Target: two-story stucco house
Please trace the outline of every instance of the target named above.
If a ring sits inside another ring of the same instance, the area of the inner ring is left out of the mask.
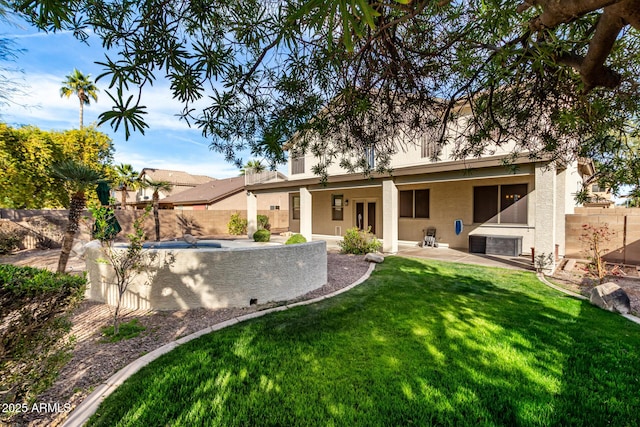
[[[383,243],[383,252],[397,252],[399,243],[415,244],[423,241],[425,228],[434,228],[438,245],[469,250],[473,252],[516,255],[530,253],[533,247],[536,254],[564,254],[565,215],[573,213],[575,205],[573,194],[581,187],[584,175],[593,172],[591,161],[577,162],[559,169],[545,161],[532,161],[524,154],[515,161],[516,171],[503,165],[502,161],[512,148],[496,149],[491,156],[454,161],[450,147],[441,147],[437,162],[431,159],[435,146],[425,139],[394,155],[391,162],[392,176],[373,174],[369,180],[360,173],[349,174],[336,165],[330,167],[328,182],[324,186],[311,170],[318,160],[310,154],[288,159],[289,181],[249,186],[248,205],[250,219],[256,198],[265,193],[285,191],[289,193],[291,231],[300,232],[309,240],[343,235],[349,227],[369,228]]]

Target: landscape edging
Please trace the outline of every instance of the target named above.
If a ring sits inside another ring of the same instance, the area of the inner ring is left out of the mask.
[[[64,422],[63,427],[72,427],[81,426],[95,413],[102,402],[120,385],[130,377],[152,361],[169,352],[181,345],[208,333],[220,330],[243,321],[260,317],[273,312],[286,310],[298,306],[307,305],[330,298],[347,291],[359,285],[369,278],[375,267],[376,263],[370,263],[368,270],[362,277],[350,285],[326,295],[308,300],[276,307],[236,317],[213,325],[166,344],[149,353],[142,356],[121,369],[101,384],[78,405]]]

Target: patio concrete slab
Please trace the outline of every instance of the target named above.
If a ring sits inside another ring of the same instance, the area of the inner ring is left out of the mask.
[[[521,256],[517,257],[479,254],[470,253],[465,250],[454,249],[446,247],[436,247],[438,248],[428,247],[424,248],[416,246],[400,246],[397,255],[399,256],[430,259],[460,263],[514,269],[536,271],[529,256]]]

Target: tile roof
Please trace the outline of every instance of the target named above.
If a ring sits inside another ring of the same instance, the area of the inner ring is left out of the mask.
[[[140,174],[141,178],[144,175],[154,181],[167,181],[174,185],[179,185],[194,186],[215,180],[215,178],[202,175],[193,175],[183,171],[149,168],[144,168]]]
[[[235,178],[220,179],[202,184],[195,187],[170,196],[160,200],[160,204],[187,204],[211,204],[244,190],[245,184],[244,176],[234,177]]]

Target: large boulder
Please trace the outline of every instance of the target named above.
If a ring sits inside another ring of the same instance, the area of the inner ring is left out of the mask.
[[[612,282],[607,282],[592,289],[590,297],[590,302],[595,305],[606,310],[627,314],[630,310],[630,300],[627,294],[620,286]]]
[[[375,253],[367,253],[365,256],[365,261],[376,263],[381,263],[384,261],[384,257],[382,255]]]

